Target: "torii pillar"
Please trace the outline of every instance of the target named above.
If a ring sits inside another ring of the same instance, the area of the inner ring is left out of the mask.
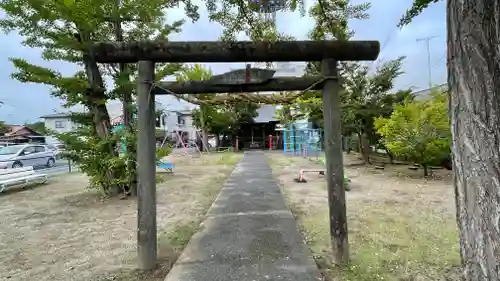
[[[339,85],[337,78],[337,61],[350,61],[375,60],[380,52],[380,44],[376,41],[349,41],[326,40],[322,41],[286,41],[270,42],[264,41],[254,42],[250,41],[228,42],[174,42],[168,41],[120,43],[113,42],[105,43],[98,43],[91,47],[90,51],[98,63],[139,63],[138,110],[138,144],[137,148],[138,162],[138,244],[139,269],[153,269],[156,265],[157,252],[156,245],[156,208],[155,155],[154,94],[170,94],[160,90],[151,91],[154,74],[154,62],[256,62],[322,61],[322,76],[328,79],[322,84],[323,101],[326,163],[326,174],[330,216],[330,231],[334,256],[333,262],[340,265],[347,263],[349,258],[345,196],[342,154]],[[253,77],[245,77],[246,84],[208,84],[203,81],[171,84],[165,87],[172,92],[180,89],[184,93],[228,93],[266,91],[305,90],[310,84],[304,85],[307,81],[307,77],[292,79],[270,79],[261,83],[248,83]]]

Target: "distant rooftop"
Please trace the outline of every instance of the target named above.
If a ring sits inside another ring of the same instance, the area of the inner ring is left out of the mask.
[[[192,115],[192,109],[169,109],[164,111],[169,112],[173,112],[177,113],[181,115]]]
[[[446,83],[442,83],[444,84],[437,85],[431,88],[429,88],[413,92],[413,96],[414,95],[416,100],[424,100],[429,97],[430,94],[433,88],[434,90],[435,88],[447,91],[448,89],[448,84]]]
[[[65,118],[70,116],[70,113],[53,113],[55,114],[50,114],[42,116],[39,117],[45,119],[56,118]]]

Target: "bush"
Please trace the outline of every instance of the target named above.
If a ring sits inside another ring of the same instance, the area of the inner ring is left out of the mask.
[[[57,137],[67,146],[67,150],[62,153],[62,157],[66,158],[77,164],[82,172],[89,176],[90,184],[90,188],[95,188],[106,194],[117,193],[118,190],[127,191],[128,187],[127,158],[118,156],[118,154],[110,154],[110,148],[116,148],[118,141],[122,136],[119,134],[111,134],[108,139],[103,140],[94,133],[91,128],[83,127],[73,132],[58,134]]]
[[[431,165],[438,165],[450,156],[451,138],[451,134],[448,117],[448,102],[446,94],[441,92],[432,92],[432,100],[424,101],[413,101],[397,106],[389,118],[376,118],[375,123],[375,127],[377,131],[381,136],[381,141],[394,155],[405,157],[409,160],[421,165],[424,169],[424,175],[428,176],[428,167]]]

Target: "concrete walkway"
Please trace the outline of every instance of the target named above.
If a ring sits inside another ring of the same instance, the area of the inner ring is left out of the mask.
[[[307,247],[303,242],[295,221],[283,198],[262,152],[248,152],[236,167],[209,211],[208,216],[204,223],[201,231],[194,235],[165,280],[170,281],[255,281],[269,280],[312,281],[322,280],[319,272],[313,260]]]

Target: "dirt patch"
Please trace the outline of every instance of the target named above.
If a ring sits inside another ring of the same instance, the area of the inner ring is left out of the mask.
[[[64,280],[89,281],[120,280],[124,281],[139,280],[159,281],[164,279],[171,266],[191,236],[195,231],[234,165],[242,156],[233,154],[202,156],[203,165],[193,161],[185,161],[177,164],[174,174],[160,174],[165,181],[157,186],[157,212],[159,259],[159,266],[155,271],[143,272],[136,271],[136,200],[105,199],[101,194],[85,188],[88,182],[86,177],[80,174],[76,174],[49,179],[50,183],[25,190],[13,190],[0,197],[2,219],[0,223],[0,280]]]
[[[331,252],[329,233],[328,213],[326,183],[324,177],[316,173],[306,174],[307,183],[296,183],[293,179],[297,177],[300,169],[315,168],[324,168],[323,164],[318,163],[314,158],[290,157],[274,152],[269,159],[274,174],[279,180],[283,192],[289,205],[296,217],[307,242],[321,267],[332,280],[354,280],[358,281],[371,280],[459,280],[460,265],[459,248],[456,228],[454,200],[450,172],[445,170],[435,171],[434,177],[424,179],[421,171],[409,170],[407,165],[386,165],[383,170],[358,165],[360,160],[354,155],[345,155],[345,173],[351,181],[351,190],[346,193],[347,201],[350,248],[352,261],[349,267],[339,270],[332,267],[330,262]]]

